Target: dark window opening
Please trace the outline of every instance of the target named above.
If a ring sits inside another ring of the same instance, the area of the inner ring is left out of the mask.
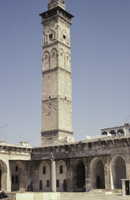
[[[90,149],[92,148],[92,143],[88,143],[89,150]]]
[[[16,166],[15,169],[15,171],[18,171],[18,166]]]
[[[42,190],[42,180],[39,180],[39,190]]]
[[[18,177],[19,176],[15,176],[15,183],[18,183],[19,182]]]
[[[55,52],[53,52],[52,54],[53,58],[55,56]]]
[[[66,35],[63,35],[63,39],[66,39]]]
[[[103,134],[101,135],[107,135],[107,132],[105,131],[101,133]]]
[[[52,40],[53,38],[53,34],[49,34],[49,39]]]
[[[58,189],[59,187],[59,180],[56,180],[56,185]]]
[[[48,188],[50,184],[49,185],[49,180],[46,180],[46,187]]]
[[[130,194],[129,181],[125,181],[125,185],[126,195],[130,195]]]
[[[43,170],[43,174],[46,174],[46,167],[44,165]]]
[[[60,165],[60,174],[63,174],[63,167],[64,166]]]
[[[65,178],[63,181],[63,187],[64,191],[67,191],[67,180]]]
[[[12,176],[12,185],[14,182],[14,176]]]

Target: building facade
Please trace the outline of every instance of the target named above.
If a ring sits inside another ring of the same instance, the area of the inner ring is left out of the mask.
[[[72,127],[72,102],[71,79],[71,63],[70,40],[70,28],[72,15],[65,10],[65,0],[48,0],[48,11],[40,14],[42,18],[42,23],[44,28],[43,53],[42,86],[42,115],[41,138],[42,145],[38,147],[30,147],[28,143],[22,143],[18,146],[14,145],[9,145],[3,142],[0,143],[0,190],[3,190],[7,192],[16,191],[24,192],[27,191],[45,192],[54,191],[63,192],[84,191],[88,192],[99,189],[104,191],[120,191],[122,187],[121,183],[121,179],[130,179],[130,136],[129,132],[130,128],[130,124],[124,126],[106,129],[101,129],[102,136],[88,139],[78,142],[74,142]]]

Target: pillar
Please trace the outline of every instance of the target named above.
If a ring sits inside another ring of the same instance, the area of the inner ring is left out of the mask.
[[[56,170],[55,161],[53,160],[51,160],[51,192],[56,192]]]
[[[73,161],[71,159],[69,160],[68,158],[67,163],[67,192],[72,192],[73,191],[72,188],[72,177],[73,163],[72,165]]]
[[[126,194],[126,192],[125,181],[126,180],[122,179],[122,191],[124,197]]]
[[[91,186],[90,173],[90,160],[86,159],[85,164],[86,162],[85,167],[85,191],[88,192],[91,190]]]
[[[104,168],[104,175],[105,183],[105,187],[106,191],[107,191],[111,190],[111,186],[110,177],[110,172],[108,164],[109,163],[105,163]]]

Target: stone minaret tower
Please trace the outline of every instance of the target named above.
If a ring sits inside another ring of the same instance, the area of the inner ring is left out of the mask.
[[[65,0],[48,0],[48,11],[40,14],[42,18],[43,29],[43,57],[42,80],[42,114],[41,131],[41,135],[42,145],[50,144],[52,143],[56,143],[60,141],[64,141],[69,138],[73,140],[72,123],[72,103],[71,70],[71,66],[70,43],[70,28],[72,15],[68,13],[65,9]]]

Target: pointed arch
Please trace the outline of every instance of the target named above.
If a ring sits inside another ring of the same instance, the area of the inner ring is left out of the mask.
[[[44,44],[48,43],[48,36],[46,32],[44,30],[43,33],[43,38]]]
[[[45,71],[49,69],[50,67],[50,55],[49,51],[45,51],[43,55],[43,71]]]
[[[50,57],[50,69],[57,67],[57,50],[58,49],[54,48],[51,50]]]
[[[57,163],[57,175],[60,174],[66,174],[67,172],[67,168],[66,164],[63,160],[59,160]]]
[[[90,164],[90,170],[91,184],[91,188],[94,189],[105,189],[105,185],[104,170],[104,166],[103,161],[99,158],[97,157],[93,159]]]
[[[65,59],[64,50],[61,48],[59,51],[59,67],[64,68],[65,63],[64,65],[65,62]]]
[[[121,179],[126,179],[126,166],[124,158],[120,156],[115,156],[112,160],[110,164],[110,168],[111,184],[111,189],[121,189],[122,187]]]
[[[0,160],[0,190],[2,191],[6,191],[7,189],[7,167],[4,161],[2,160]]]
[[[71,33],[67,34],[66,41],[67,45],[70,45],[70,34]]]
[[[52,41],[56,40],[56,33],[54,29],[52,28],[50,28],[48,32],[48,41]]]
[[[25,168],[24,164],[20,161],[15,161],[11,162],[11,190],[14,191],[25,191]]]
[[[66,70],[71,71],[71,57],[69,52],[66,52],[65,57],[65,66]]]
[[[83,161],[82,160],[78,160],[74,162],[73,167],[73,191],[84,191],[85,189],[85,166]]]
[[[66,43],[67,41],[67,32],[64,28],[61,32],[60,40]]]

